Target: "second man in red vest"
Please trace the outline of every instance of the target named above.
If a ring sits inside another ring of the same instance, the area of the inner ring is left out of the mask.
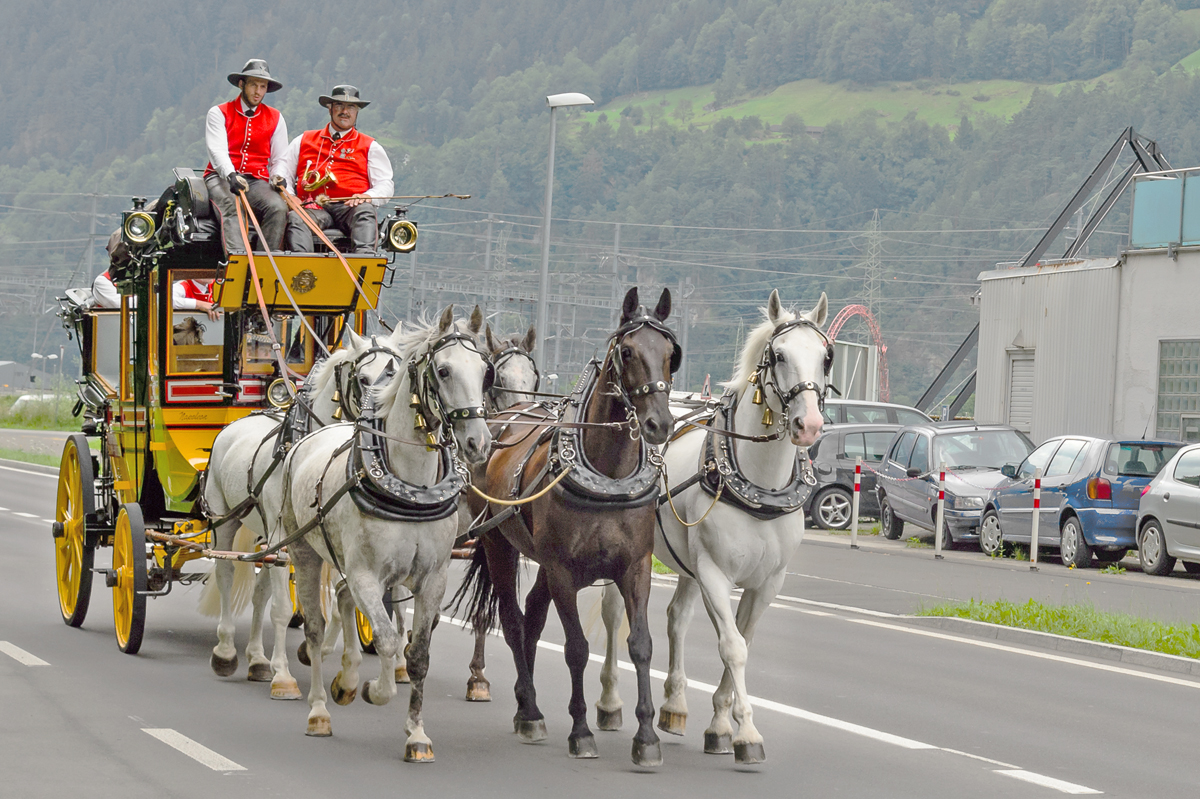
[[[308,131],[292,140],[272,175],[282,177],[304,205],[314,223],[324,228],[336,227],[349,237],[354,252],[375,252],[378,225],[374,208],[393,194],[393,171],[389,158],[379,142],[356,130],[358,111],[370,103],[360,99],[358,89],[349,85],[334,86],[330,95],[322,95],[318,100],[330,112],[330,124],[321,129]],[[297,213],[287,215],[287,249],[296,252],[313,252],[313,234]]]

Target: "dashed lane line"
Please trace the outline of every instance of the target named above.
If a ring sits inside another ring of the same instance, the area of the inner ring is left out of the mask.
[[[942,747],[889,733],[752,695],[747,698],[751,705],[873,740],[911,750],[935,750],[966,757],[1006,767],[993,772],[1038,784],[1067,794],[1099,794],[1103,792],[1021,769],[1015,766],[946,747]],[[687,687],[711,694],[715,693],[718,686],[688,678]],[[560,653],[564,652],[564,646],[540,640],[537,647]],[[465,621],[442,615],[440,621],[456,626],[466,627]],[[631,672],[637,671],[632,663],[617,659],[618,669]],[[651,668],[648,673],[653,679],[666,680],[666,672]],[[589,653],[589,660],[600,663],[604,663],[604,656]],[[856,620],[866,623],[875,623],[865,620]]]
[[[168,728],[143,728],[143,731],[203,765],[215,771],[226,772],[245,771],[246,768],[172,729]]]
[[[12,471],[24,474],[48,478],[54,480],[58,481],[58,475],[24,469],[15,468],[10,466],[0,465],[0,470]]]
[[[36,519],[41,518],[36,514],[25,512],[19,512],[13,511],[12,513],[13,515],[25,518]]]
[[[22,664],[29,667],[40,666],[49,666],[49,663],[7,641],[0,641],[0,651]]]

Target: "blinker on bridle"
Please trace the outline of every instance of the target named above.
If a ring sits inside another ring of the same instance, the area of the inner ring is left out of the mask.
[[[437,448],[438,442],[434,429],[440,426],[447,427],[457,422],[478,418],[486,418],[487,413],[484,406],[473,406],[444,410],[440,396],[435,388],[431,393],[430,386],[438,386],[433,358],[442,349],[459,344],[480,356],[486,366],[483,388],[485,394],[491,390],[494,384],[495,368],[492,362],[477,346],[473,338],[458,331],[453,331],[437,339],[419,358],[408,361],[408,371],[411,391],[410,407],[415,409],[414,429],[425,433],[427,449]],[[435,423],[431,426],[426,417],[427,413]]]
[[[510,346],[492,355],[490,359],[494,373],[498,373],[502,364],[513,357],[520,356],[528,359],[535,375],[535,384],[532,390],[536,392],[540,390],[540,372],[536,362],[531,354],[516,346]],[[493,375],[493,385],[487,390],[493,394],[507,389],[501,388],[495,385]]]
[[[399,358],[394,351],[378,345],[377,336],[372,336],[370,347],[350,362],[341,362],[334,367],[335,387],[332,399],[337,405],[332,414],[333,420],[342,421],[344,416],[349,420],[357,419],[361,411],[362,403],[362,382],[358,376],[358,372],[365,360],[370,356],[381,354],[397,362]],[[349,370],[349,379],[343,384],[342,371],[346,366]],[[344,395],[342,390],[344,384],[348,387]]]

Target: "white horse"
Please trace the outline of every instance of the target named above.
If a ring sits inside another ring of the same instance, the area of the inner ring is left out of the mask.
[[[241,505],[247,512],[214,523],[214,549],[248,548],[256,541],[266,541],[269,530],[277,521],[282,490],[281,469],[271,464],[280,422],[275,416],[256,414],[239,419],[222,429],[215,438],[206,472],[203,496],[210,518],[220,520]],[[284,636],[292,615],[287,569],[262,567],[254,579],[252,620],[246,654],[249,663],[248,680],[272,682],[271,697],[277,699],[298,699],[301,693],[289,669]],[[315,365],[306,379],[301,398],[311,410],[317,425],[330,425],[339,406],[353,413],[351,380],[355,374],[373,381],[393,359],[388,353],[398,353],[391,337],[363,338],[347,327],[343,347]],[[234,583],[235,563],[217,559],[213,578],[201,594],[201,608],[212,604],[212,591],[219,592],[218,642],[210,658],[210,666],[220,677],[234,674],[239,663],[234,639],[236,602]],[[274,597],[271,616],[276,635],[272,658],[267,660],[263,644],[263,620],[268,590]],[[264,476],[256,507],[248,498]],[[247,571],[254,567],[239,563],[235,568]]]
[[[698,594],[716,629],[724,672],[713,698],[714,716],[704,735],[704,752],[718,754],[734,752],[737,763],[753,764],[766,760],[761,736],[754,725],[745,682],[746,657],[759,619],[782,587],[786,566],[804,536],[803,509],[764,520],[708,494],[696,483],[673,497],[674,509],[690,526],[685,527],[667,504],[660,508],[661,527],[656,530],[654,555],[679,574],[677,587],[668,609],[669,669],[658,725],[662,731],[682,736],[687,716],[684,640]],[[772,291],[765,312],[766,321],[750,333],[727,387],[735,394],[734,428],[740,435],[765,436],[778,432],[773,440],[762,442],[732,441],[741,474],[759,488],[780,489],[792,483],[798,448],[812,445],[824,425],[818,402],[825,390],[833,351],[821,329],[827,319],[827,298],[823,292],[815,308],[800,315],[782,308],[777,291]],[[601,614],[607,630],[607,657],[601,673],[603,691],[597,706],[600,718],[621,718],[616,670],[617,629],[625,611],[618,591],[605,587]],[[671,443],[663,455],[671,489],[698,473],[707,434],[693,428]],[[730,605],[733,587],[744,589],[735,615]],[[772,419],[766,424],[764,408],[770,408]],[[734,733],[730,712],[739,729]]]
[[[421,722],[424,680],[428,670],[430,634],[444,596],[451,550],[457,530],[457,496],[440,494],[448,485],[444,452],[456,449],[470,465],[486,461],[492,440],[483,417],[484,391],[493,367],[478,347],[483,318],[477,307],[468,325],[453,322],[452,307],[447,308],[436,325],[423,326],[397,340],[401,353],[395,377],[370,389],[368,424],[382,422],[381,459],[358,444],[371,438],[351,425],[336,425],[317,431],[294,446],[284,463],[282,523],[274,540],[303,535],[289,545],[301,604],[309,608],[319,601],[321,564],[327,561],[346,577],[338,589],[344,640],[342,668],[330,686],[335,703],[348,704],[356,694],[361,653],[354,643],[353,611],[356,605],[371,624],[381,665],[380,677],[363,684],[363,698],[371,704],[385,705],[396,692],[394,665],[401,644],[382,601],[386,590],[402,585],[414,594],[414,620],[407,655],[408,674],[412,684],[406,730],[405,760],[432,761],[434,752]],[[313,656],[307,735],[326,736],[332,734],[320,659]],[[405,492],[419,494],[430,517],[436,517],[429,495],[445,496],[448,514],[434,520],[413,520],[415,500],[379,504],[380,486],[391,486],[389,497],[402,499]],[[368,492],[346,497],[350,457],[364,486],[373,479],[373,513],[359,508]],[[320,613],[305,618],[307,651],[321,652],[326,626]],[[425,446],[426,430],[439,444],[430,449]],[[389,513],[409,520],[381,518]]]

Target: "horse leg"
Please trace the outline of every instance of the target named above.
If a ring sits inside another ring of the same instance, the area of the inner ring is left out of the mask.
[[[596,703],[597,713],[597,725],[600,730],[611,731],[619,730],[623,724],[622,711],[623,703],[619,694],[618,660],[619,652],[618,637],[624,612],[624,601],[615,583],[609,583],[603,587],[601,613],[606,635],[606,653],[600,676],[602,691],[600,698]]]
[[[734,691],[732,713],[739,726],[738,732],[732,740],[736,762],[740,764],[758,764],[766,760],[762,737],[753,724],[753,714],[745,685],[743,663],[742,674],[730,670],[726,672],[732,680]],[[778,575],[759,588],[743,593],[736,615],[737,628],[745,642],[747,653],[758,621],[782,586],[784,575],[782,569]]]
[[[322,566],[322,596],[326,601],[323,606],[328,605],[329,610],[326,619],[327,628],[332,628],[336,629],[343,626],[347,622],[342,616],[337,598],[336,587],[332,586],[331,568],[327,562]],[[338,636],[326,636],[326,640],[321,654],[323,658],[329,656],[336,647]],[[357,646],[357,639],[354,644]]]
[[[336,590],[336,598],[343,637],[342,667],[331,683],[330,692],[335,703],[346,706],[353,701],[357,693],[359,667],[362,659],[360,650],[357,644],[357,633],[352,622],[348,625],[345,620],[354,618],[355,602],[345,581],[340,581]]]
[[[367,575],[357,579],[353,574],[346,578],[355,585],[353,602],[343,603],[341,599],[343,587],[339,586],[339,606],[346,631],[345,649],[361,662],[361,654],[356,642],[352,642],[350,634],[356,624],[353,613],[355,605],[366,616],[372,627],[376,652],[382,668],[380,677],[363,683],[362,699],[370,704],[385,706],[396,693],[394,673],[394,660],[400,645],[395,633],[394,622],[388,617],[383,601],[384,588],[373,576]],[[345,652],[342,661],[347,662]]]
[[[414,602],[413,637],[406,658],[411,681],[409,708],[405,726],[407,737],[405,748],[405,761],[410,762],[431,762],[435,759],[432,744],[423,727],[422,712],[425,679],[428,673],[431,636],[434,623],[437,618],[446,587],[446,572],[444,568],[428,575],[414,591]],[[391,642],[377,642],[376,646],[384,663],[380,681],[387,681],[394,691],[394,668],[389,646],[399,647],[399,638]]]
[[[739,679],[744,683],[744,672],[747,650],[745,640],[738,631],[734,614],[730,606],[732,583],[720,568],[709,562],[704,562],[698,570],[699,584],[705,607],[717,633],[719,654],[725,667],[721,681],[713,696],[714,717],[704,735],[704,752],[711,754],[728,754],[732,752],[732,742],[733,730],[730,716],[735,688]]]
[[[490,685],[484,674],[485,662],[485,646],[488,633],[487,629],[474,629],[475,638],[473,655],[469,665],[471,673],[467,686],[466,700],[473,702],[491,702]]]
[[[498,602],[501,625],[505,641],[512,653],[517,674],[514,691],[518,707],[514,719],[514,731],[523,743],[537,743],[548,738],[544,717],[536,703],[536,693],[525,653],[524,636],[524,619],[517,594],[517,571],[519,567],[518,552],[500,535],[486,535],[481,538],[485,548],[489,578]]]
[[[325,619],[320,610],[321,579],[320,574],[321,558],[305,541],[297,541],[290,545],[289,552],[294,564],[297,594],[301,607],[314,609],[304,615],[305,646],[310,653],[321,653],[325,632]],[[327,696],[323,685],[322,662],[320,656],[310,657],[311,680],[308,698],[310,707],[306,732],[308,736],[325,737],[331,735],[331,721],[326,704]]]
[[[251,681],[268,681],[272,680],[271,661],[266,658],[263,640],[263,624],[267,601],[271,590],[270,575],[267,573],[270,567],[264,566],[256,569],[255,583],[252,595],[252,617],[246,653],[249,664],[247,679]]]
[[[569,710],[573,720],[572,730],[568,738],[569,754],[575,758],[597,758],[598,754],[595,738],[587,724],[587,707],[584,692],[584,673],[589,657],[589,646],[579,618],[577,603],[577,592],[569,573],[564,574],[557,571],[551,576],[544,566],[539,574],[539,582],[543,581],[542,575],[546,575],[550,593],[564,630],[566,639],[565,658],[571,675],[572,689]],[[536,641],[526,638],[527,651],[530,646],[536,646]]]
[[[272,672],[271,687],[271,699],[292,700],[299,699],[301,695],[296,681],[290,673],[287,650],[286,633],[293,614],[289,585],[289,577],[287,568],[274,566],[262,568],[267,571],[272,591],[271,614],[272,625],[274,629],[274,643],[270,667]]]
[[[627,640],[628,650],[636,671],[638,690],[638,700],[634,711],[639,723],[632,746],[632,761],[640,767],[654,767],[662,764],[661,744],[653,726],[654,714],[650,676],[650,662],[652,654],[652,644],[648,621],[648,602],[650,590],[651,560],[648,555],[642,559],[630,564],[620,583],[621,593],[625,600],[626,611],[630,626],[630,632]]]
[[[410,680],[407,669],[407,662],[403,644],[405,640],[406,610],[405,612],[405,603],[393,605],[395,627],[398,638],[402,643],[396,657],[394,679],[397,684],[408,684]],[[395,586],[392,596],[395,604],[401,586]]]
[[[537,647],[546,622],[551,599],[546,569],[539,566],[534,583],[526,597],[524,616],[524,639],[525,657],[531,680],[534,678]]]
[[[232,609],[232,591],[234,576],[234,563],[228,560],[218,559],[213,570],[220,598],[220,613],[217,630],[218,640],[210,658],[210,666],[216,674],[223,677],[232,675],[237,670],[238,660],[236,646],[234,639],[235,625]],[[214,535],[215,546],[226,549],[232,548],[232,533],[226,533],[226,527],[221,527]]]
[[[686,636],[693,614],[695,601],[700,592],[696,581],[684,575],[679,575],[677,586],[668,609],[669,670],[665,685],[665,698],[659,714],[658,729],[676,735],[683,735],[686,727],[687,711],[686,690],[687,680],[684,667],[684,647]]]

